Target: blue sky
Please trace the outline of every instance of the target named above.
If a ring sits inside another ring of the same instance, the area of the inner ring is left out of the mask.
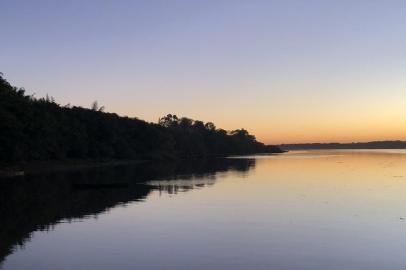
[[[406,110],[403,102],[406,98],[406,1],[231,1],[2,1],[0,12],[2,35],[0,46],[0,70],[11,83],[25,88],[39,97],[49,94],[62,104],[69,103],[88,106],[96,99],[110,111],[154,121],[167,112],[213,122],[227,129],[245,127],[263,141],[272,143],[314,141],[359,141],[381,139],[406,139]]]

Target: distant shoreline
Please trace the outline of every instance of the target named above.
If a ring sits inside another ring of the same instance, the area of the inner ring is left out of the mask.
[[[292,144],[282,144],[278,146],[284,150],[322,150],[333,149],[331,150],[338,149],[355,149],[353,150],[362,149],[406,149],[406,141],[396,140],[398,141],[378,141],[366,142],[344,143],[314,143]]]

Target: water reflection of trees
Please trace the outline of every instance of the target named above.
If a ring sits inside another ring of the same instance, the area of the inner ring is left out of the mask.
[[[32,175],[22,178],[0,179],[0,264],[7,255],[11,254],[16,247],[21,246],[30,239],[32,232],[39,230],[52,230],[55,225],[62,221],[70,222],[73,220],[96,216],[116,206],[131,202],[144,200],[152,190],[159,190],[163,192],[175,193],[214,184],[219,173],[246,173],[255,166],[255,160],[249,159],[215,159],[211,160],[184,161],[180,162],[145,163],[137,165],[118,166],[65,172],[60,172]]]

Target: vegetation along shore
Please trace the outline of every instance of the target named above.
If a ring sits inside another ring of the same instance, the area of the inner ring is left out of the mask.
[[[279,153],[283,151],[277,146],[266,145],[257,141],[255,137],[243,129],[228,131],[216,127],[213,123],[201,121],[169,114],[159,119],[158,123],[149,123],[140,119],[127,117],[105,112],[103,107],[99,107],[96,102],[89,108],[67,105],[63,106],[55,102],[53,98],[37,98],[26,94],[24,89],[11,86],[0,73],[0,162],[3,168],[15,164],[21,164],[39,161],[88,160],[156,160],[209,157],[261,153]]]

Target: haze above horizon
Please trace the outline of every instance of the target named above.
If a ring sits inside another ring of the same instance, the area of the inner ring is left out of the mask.
[[[70,103],[87,107],[95,100],[106,107],[107,111],[156,122],[158,118],[169,113],[215,123],[218,127],[229,129],[245,128],[264,143],[349,142],[387,140],[406,140],[406,33],[406,1],[152,1],[129,1],[3,1],[0,11],[0,23],[3,27],[3,37],[0,46],[1,73],[14,85],[24,87],[39,98],[49,93],[60,104]]]

